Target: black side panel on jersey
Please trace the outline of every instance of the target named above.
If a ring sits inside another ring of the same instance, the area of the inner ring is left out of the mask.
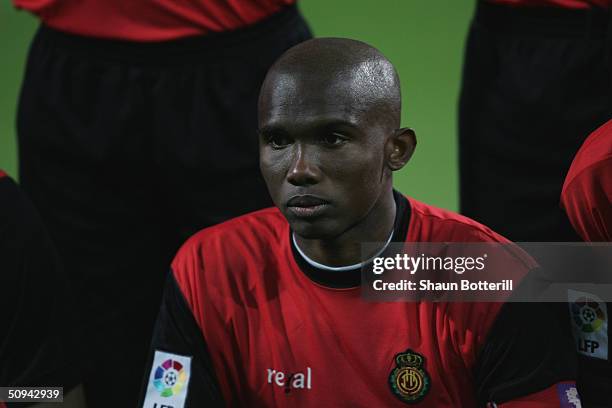
[[[80,371],[76,365],[77,358],[67,330],[74,324],[69,313],[72,308],[67,303],[71,299],[66,277],[63,272],[57,253],[34,207],[12,179],[4,177],[0,179],[0,323],[0,386],[63,386],[65,394],[80,382]]]
[[[592,358],[579,354],[578,359],[579,371],[577,385],[583,405],[587,407],[604,407],[612,405],[612,361]],[[612,305],[611,303],[607,303],[608,311]],[[610,325],[608,329],[610,332]]]
[[[143,406],[149,378],[152,367],[154,356],[156,350],[180,355],[191,356],[191,370],[187,390],[186,407],[205,407],[209,408],[224,407],[223,397],[215,375],[213,364],[203,334],[192,313],[175,279],[171,270],[164,291],[162,303],[156,322],[151,345],[151,349],[141,391],[141,400],[139,406]]]
[[[576,355],[567,313],[567,303],[506,303],[501,309],[497,318],[491,329],[474,369],[474,378],[479,405],[484,406],[489,401],[500,403],[541,391],[554,385],[560,381],[576,380]]]

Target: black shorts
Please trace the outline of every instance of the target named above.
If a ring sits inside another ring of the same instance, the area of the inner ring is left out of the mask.
[[[612,49],[609,12],[601,10],[571,10],[555,8],[510,7],[479,2],[468,38],[460,103],[459,130],[461,212],[479,221],[515,241],[568,241],[579,240],[559,206],[562,184],[577,149],[588,135],[612,116]]]
[[[159,307],[163,283],[173,255],[184,240],[199,229],[272,204],[259,171],[256,104],[261,83],[270,65],[288,48],[311,37],[309,28],[294,5],[261,22],[237,31],[158,43],[139,43],[78,37],[41,26],[32,43],[18,110],[18,135],[21,183],[39,209],[65,263],[77,292],[86,392],[90,406],[132,406],[136,404],[153,323]]]

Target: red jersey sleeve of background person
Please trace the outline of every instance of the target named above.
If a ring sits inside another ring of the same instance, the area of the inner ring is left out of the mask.
[[[569,9],[585,9],[594,7],[605,8],[609,8],[612,4],[612,0],[484,0],[490,3],[512,6],[523,7],[555,7]]]
[[[289,225],[278,209],[266,209],[205,229],[186,242],[172,264],[173,278],[205,341],[226,406],[370,406],[405,407],[407,402],[424,407],[482,406],[489,401],[513,408],[511,401],[529,396],[542,407],[562,407],[556,387],[565,379],[564,374],[554,375],[548,364],[564,356],[550,356],[552,347],[546,344],[533,351],[534,333],[521,332],[517,317],[508,305],[495,303],[365,302],[361,297],[359,287],[334,288],[315,283],[300,269],[292,252]],[[464,217],[410,200],[410,219],[407,234],[401,240],[419,242],[508,242],[489,229]],[[152,347],[171,352],[175,346],[161,342],[159,336]],[[552,319],[539,319],[537,325],[547,324]],[[550,341],[551,332],[537,341]],[[522,260],[517,260],[517,267],[527,269]],[[189,392],[197,393],[197,386],[190,387]]]
[[[612,241],[612,119],[592,133],[585,141],[574,158],[564,183],[561,196],[561,204],[574,228],[585,241]]]
[[[44,24],[58,30],[84,36],[135,41],[163,41],[215,32],[221,32],[233,30],[253,24],[277,12],[282,8],[295,2],[295,0],[251,0],[247,1],[215,0],[169,1],[161,0],[13,0],[14,5],[18,8],[26,10],[38,16]]]

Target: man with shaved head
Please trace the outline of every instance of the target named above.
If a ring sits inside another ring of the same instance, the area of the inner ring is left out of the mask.
[[[531,326],[521,324],[518,309],[495,303],[367,302],[360,297],[361,270],[374,255],[385,253],[392,242],[508,242],[493,231],[465,217],[427,205],[392,190],[392,173],[407,164],[417,144],[413,130],[400,127],[401,98],[398,76],[392,64],[376,49],[355,40],[327,38],[308,41],[287,51],[269,70],[259,98],[260,168],[276,207],[255,212],[203,230],[187,241],[176,256],[157,323],[144,394],[143,407],[279,406],[292,407],[401,407],[411,403],[426,407],[498,406],[503,407],[560,407],[575,391],[570,363],[566,361],[553,332],[538,337]],[[364,241],[381,243],[368,254],[361,254]]]

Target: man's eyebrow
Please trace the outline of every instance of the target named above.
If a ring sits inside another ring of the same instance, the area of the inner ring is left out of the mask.
[[[324,129],[337,128],[350,128],[355,130],[359,130],[361,128],[357,124],[350,121],[345,120],[341,119],[331,119],[327,120],[323,120],[317,123],[316,127]]]
[[[287,134],[288,132],[283,128],[279,126],[271,125],[266,125],[257,129],[257,133],[261,135],[272,134]]]
[[[322,118],[322,119],[315,120],[309,128],[315,131],[339,129],[349,129],[358,131],[361,128],[357,124],[351,121],[343,119],[333,118],[326,119]],[[275,124],[269,124],[261,127],[256,131],[260,135],[288,135],[292,132],[285,125]]]

